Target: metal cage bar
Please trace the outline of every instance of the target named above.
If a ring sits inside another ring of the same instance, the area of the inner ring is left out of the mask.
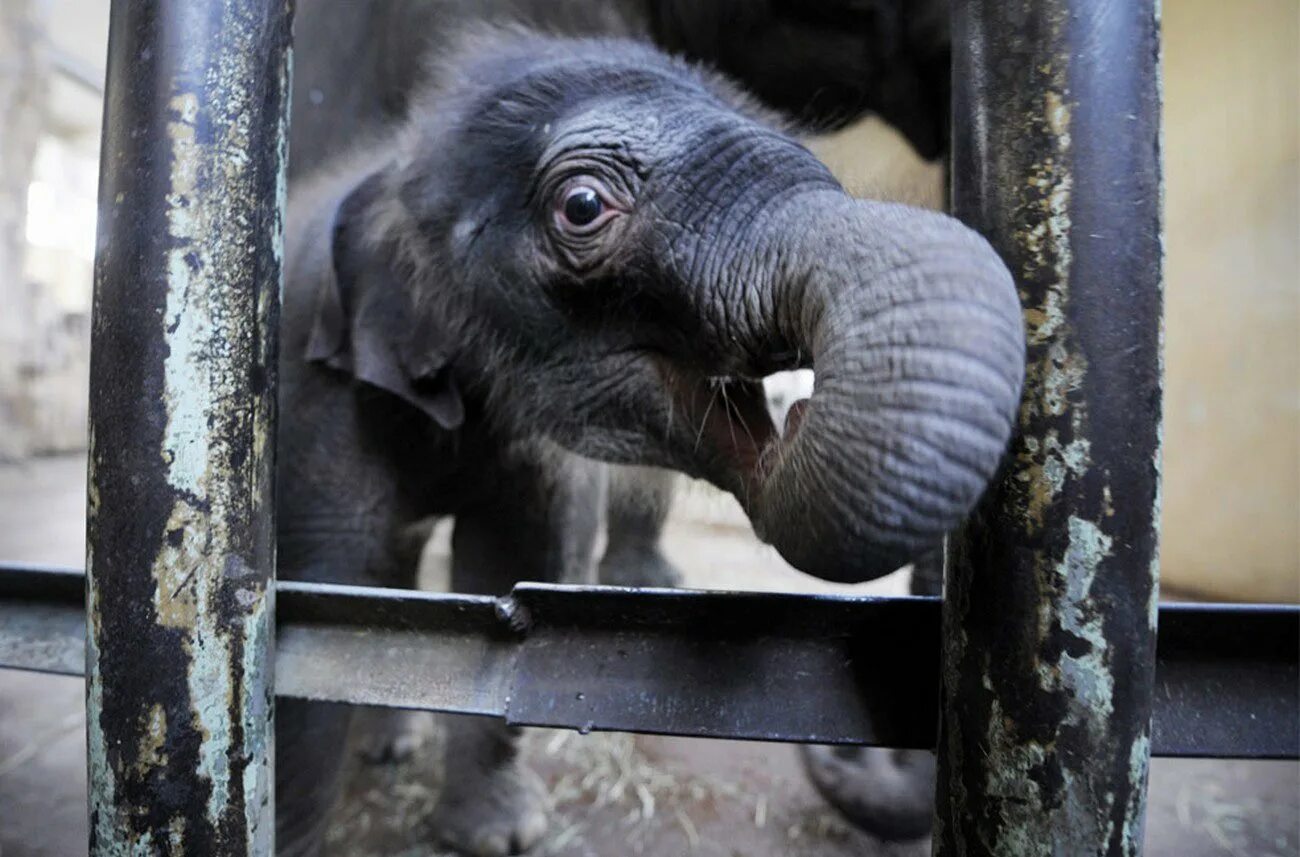
[[[92,332],[86,617],[87,713],[91,854],[100,855],[183,853],[189,855],[271,854],[273,838],[272,759],[274,571],[273,474],[275,373],[286,147],[290,7],[285,0],[115,0],[111,8]]]
[[[1148,765],[1156,641],[1161,387],[1161,202],[1159,108],[1159,24],[1155,0],[1109,3],[1061,0],[956,0],[954,7],[954,138],[952,180],[954,213],[988,237],[1015,275],[1026,314],[1028,349],[1026,389],[1007,467],[954,545],[945,591],[943,684],[935,853],[941,855],[1136,854],[1140,851]]]
[[[276,586],[276,692],[279,697],[493,715],[515,724],[770,740],[932,747],[937,730],[940,604],[935,598],[890,599],[757,593],[655,592],[522,584],[502,598],[288,582]],[[1153,755],[1296,758],[1300,751],[1300,611],[1296,605],[1170,604],[1161,607],[1152,738]],[[81,676],[84,662],[83,579],[78,571],[0,565],[0,666]],[[749,681],[735,681],[735,664],[746,664]]]

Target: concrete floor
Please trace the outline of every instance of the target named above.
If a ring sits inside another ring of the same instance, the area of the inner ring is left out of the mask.
[[[552,834],[535,852],[550,857],[611,857],[617,855],[736,857],[849,857],[919,857],[930,852],[925,842],[889,848],[844,825],[814,794],[799,770],[794,749],[788,746],[647,736],[591,735],[539,730],[527,738],[528,753],[552,800]],[[79,680],[0,671],[0,857],[75,857],[86,852],[83,691]],[[1152,857],[1286,857],[1300,854],[1300,763],[1157,759],[1153,765],[1145,851]],[[396,766],[359,766],[330,837],[332,857],[435,855],[422,823],[438,789],[436,729],[409,762]],[[66,457],[0,467],[0,558],[62,565],[82,565],[83,461]],[[732,507],[703,493],[689,492],[671,523],[667,547],[695,586],[801,591],[833,588],[793,573],[741,528]],[[896,574],[866,591],[902,592],[906,578]]]

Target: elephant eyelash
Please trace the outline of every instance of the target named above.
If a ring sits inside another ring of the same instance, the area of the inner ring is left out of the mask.
[[[644,168],[628,156],[621,146],[600,147],[588,146],[580,149],[569,149],[544,158],[537,168],[526,194],[527,205],[536,205],[540,199],[546,205],[555,198],[556,193],[582,177],[601,183],[607,203],[628,212],[634,204],[640,184],[644,179]]]

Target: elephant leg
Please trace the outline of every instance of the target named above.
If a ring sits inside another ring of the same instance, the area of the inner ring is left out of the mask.
[[[278,857],[315,857],[320,854],[351,756],[347,751],[356,711],[353,706],[292,699],[276,700],[276,836]],[[391,586],[402,584],[396,541],[382,534],[393,531],[387,518],[346,517],[340,513],[322,518],[336,528],[321,538],[321,524],[302,520],[297,526],[288,514],[279,534],[282,578]],[[351,521],[344,529],[338,522]],[[413,566],[407,575],[413,579]]]
[[[358,710],[353,720],[353,740],[356,751],[364,763],[371,765],[397,765],[411,761],[433,736],[433,714],[425,711],[372,707]],[[414,589],[424,548],[432,535],[437,518],[430,516],[398,530],[392,541],[392,555],[398,577],[391,585]]]
[[[662,553],[661,538],[673,497],[675,476],[671,471],[645,467],[613,467],[610,477],[606,550],[599,568],[599,581],[609,585],[647,587],[675,587],[681,584],[682,574]]]
[[[920,838],[930,833],[932,824],[936,760],[931,751],[847,746],[834,747],[811,745],[801,748],[805,768],[811,781],[822,796],[858,827],[884,840],[896,841]],[[915,560],[909,589],[913,595],[942,595],[945,550],[940,546]]]
[[[452,540],[452,585],[457,592],[503,595],[519,580],[556,581],[579,579],[589,575],[601,505],[604,501],[602,468],[575,458],[560,474],[515,473],[489,505],[457,514]],[[445,782],[433,815],[434,832],[443,842],[472,857],[501,857],[525,851],[543,837],[547,828],[546,803],[539,778],[526,768],[519,751],[520,730],[492,717],[446,716]]]
[[[839,747],[812,745],[802,748],[804,765],[810,779],[822,797],[858,827],[882,840],[897,841],[921,838],[930,832],[933,815],[935,755],[928,751],[845,746]]]
[[[433,737],[433,714],[425,711],[375,707],[359,710],[354,720],[353,735],[354,746],[362,761],[369,765],[398,765],[410,762]]]
[[[316,857],[320,852],[338,795],[348,756],[343,749],[346,744],[354,710],[351,706],[292,699],[277,700],[276,713],[276,854],[280,857]]]
[[[522,853],[540,841],[548,827],[545,798],[540,781],[526,766],[520,756],[519,741],[523,730],[507,726],[499,719],[468,716],[446,716],[445,721],[446,749],[444,759],[444,785],[433,815],[434,832],[442,842],[462,853],[474,857],[503,857]]]

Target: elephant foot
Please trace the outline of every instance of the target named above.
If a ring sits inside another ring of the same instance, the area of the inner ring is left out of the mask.
[[[519,765],[493,771],[490,777],[478,778],[449,771],[447,785],[433,812],[432,823],[436,835],[443,844],[469,857],[506,857],[523,853],[539,842],[547,832],[546,802],[539,783]]]
[[[680,570],[664,556],[657,545],[637,545],[625,547],[616,547],[608,549],[600,564],[599,571],[599,582],[606,585],[632,587],[671,588],[680,587],[683,578]]]
[[[375,709],[365,711],[356,727],[355,747],[362,760],[368,765],[398,765],[407,763],[416,757],[432,738],[432,717],[428,712],[390,709]]]
[[[859,828],[885,841],[902,841],[922,838],[932,831],[936,765],[934,755],[926,751],[855,747],[804,746],[801,752],[808,775],[822,797]]]

